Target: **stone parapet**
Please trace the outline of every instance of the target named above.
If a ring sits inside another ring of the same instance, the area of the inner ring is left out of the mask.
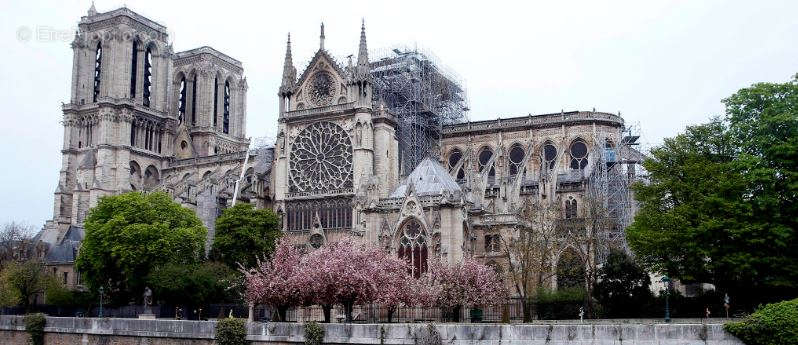
[[[432,328],[423,323],[400,324],[322,324],[325,330],[324,343],[339,344],[416,344],[420,338],[427,338],[432,330],[436,331],[444,344],[586,344],[634,344],[657,345],[683,344],[710,345],[742,345],[741,341],[723,330],[723,320],[714,319],[702,324],[699,320],[677,320],[673,323],[668,324],[645,320],[593,320],[584,323],[572,322],[539,322],[528,324],[472,324],[466,323],[432,324]],[[116,319],[48,317],[45,329],[47,339],[70,339],[80,334],[87,345],[104,343],[135,344],[143,343],[158,344],[209,344],[214,340],[216,321],[206,321]],[[248,339],[254,344],[304,344],[304,323],[263,323],[248,323]],[[27,338],[19,335],[25,330],[22,316],[0,316],[0,339],[9,339],[9,345],[23,345]]]

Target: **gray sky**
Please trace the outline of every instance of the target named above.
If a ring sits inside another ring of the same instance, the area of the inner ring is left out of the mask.
[[[720,101],[740,88],[761,81],[783,82],[798,71],[798,1],[527,1],[519,2],[485,1],[363,1],[280,2],[198,1],[129,1],[127,7],[168,27],[176,52],[207,44],[243,62],[248,82],[248,136],[257,137],[276,133],[277,99],[287,32],[292,34],[294,58],[299,74],[318,47],[319,23],[325,21],[326,49],[339,58],[356,52],[361,18],[366,20],[369,48],[415,43],[434,52],[441,61],[465,80],[470,100],[472,121],[575,109],[621,112],[628,124],[640,123],[644,144],[654,145],[684,129],[686,125],[700,123],[723,111]],[[79,18],[86,13],[91,1],[0,0],[0,44],[5,47],[0,63],[0,99],[4,108],[0,139],[0,156],[5,164],[0,185],[0,222],[24,221],[38,228],[52,216],[52,199],[61,163],[62,132],[60,102],[68,101],[72,59],[69,43]],[[124,1],[98,0],[95,8],[102,13],[124,5]],[[17,38],[26,31],[33,34],[26,40]]]

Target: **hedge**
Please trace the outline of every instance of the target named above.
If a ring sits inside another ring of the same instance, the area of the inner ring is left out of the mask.
[[[723,328],[738,338],[748,345],[775,345],[798,344],[798,297],[796,299],[765,305],[743,320],[738,322],[726,323]]]
[[[244,319],[232,318],[225,318],[219,320],[216,325],[216,340],[218,345],[244,345],[248,344],[246,337],[247,333]]]

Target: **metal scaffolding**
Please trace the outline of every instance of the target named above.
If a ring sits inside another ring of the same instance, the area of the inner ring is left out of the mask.
[[[442,125],[465,121],[469,109],[465,89],[461,80],[452,72],[445,69],[431,53],[415,49],[403,49],[395,48],[390,50],[378,51],[371,53],[373,57],[370,66],[374,82],[374,97],[379,102],[384,102],[385,106],[396,116],[398,122],[397,135],[399,144],[400,175],[408,175],[426,156],[439,157]]]
[[[600,203],[603,216],[607,221],[603,223],[608,227],[600,232],[599,236],[602,240],[597,253],[597,259],[601,262],[605,261],[610,249],[614,248],[620,249],[631,255],[625,236],[625,229],[632,223],[637,206],[630,188],[631,184],[638,180],[637,169],[644,157],[638,149],[639,145],[639,136],[636,129],[627,127],[621,130],[621,143],[605,142],[594,142],[593,156],[597,158],[588,177],[588,185],[587,192],[590,199]]]

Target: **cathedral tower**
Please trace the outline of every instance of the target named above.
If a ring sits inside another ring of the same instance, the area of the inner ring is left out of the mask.
[[[70,100],[63,107],[64,138],[62,152],[62,164],[54,200],[54,218],[45,225],[45,233],[56,242],[70,225],[82,226],[88,211],[102,196],[113,195],[133,190],[165,190],[177,195],[183,186],[173,176],[185,176],[187,168],[197,169],[196,163],[180,160],[226,153],[242,153],[224,162],[234,165],[236,160],[243,160],[243,151],[247,149],[245,107],[247,85],[240,62],[208,46],[173,54],[166,27],[125,8],[99,13],[92,6],[87,15],[81,18],[72,44],[73,58]],[[207,168],[225,171],[216,160],[206,161]]]
[[[174,120],[168,116],[167,98],[168,74],[171,68],[171,47],[168,43],[168,35],[165,27],[124,8],[105,13],[98,13],[92,8],[87,16],[82,17],[72,45],[73,61],[70,102],[63,105],[63,118],[64,134],[62,166],[55,195],[54,221],[62,226],[70,224],[82,224],[89,208],[97,203],[99,197],[129,190],[152,188],[158,184],[161,161],[172,152],[170,128]],[[133,156],[140,156],[141,160],[134,160]]]

